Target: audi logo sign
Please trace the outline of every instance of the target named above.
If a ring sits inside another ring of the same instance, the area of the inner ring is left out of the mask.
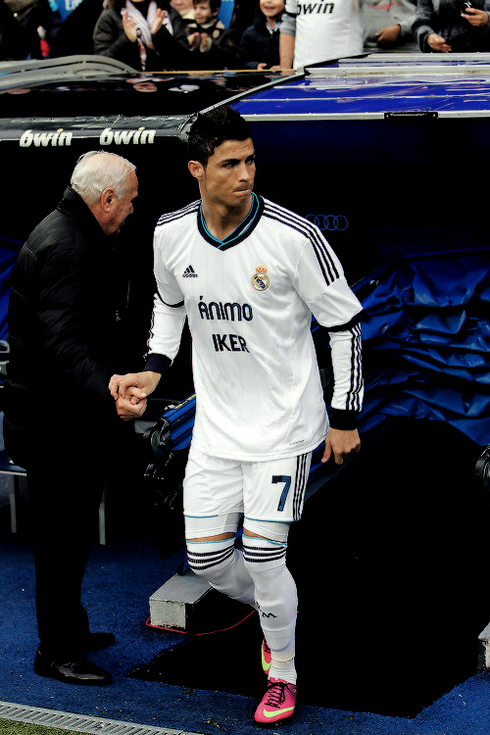
[[[305,218],[317,226],[323,231],[345,231],[348,227],[348,221],[347,217],[343,215],[323,214],[308,214]]]

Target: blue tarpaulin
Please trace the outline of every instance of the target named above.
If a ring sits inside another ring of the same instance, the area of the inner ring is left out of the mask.
[[[0,237],[0,340],[6,340],[8,336],[8,326],[7,322],[8,304],[10,289],[10,279],[14,264],[17,256],[20,243]]]
[[[365,357],[366,398],[360,424],[365,431],[389,416],[407,416],[447,422],[482,446],[490,443],[490,249],[405,257],[354,287],[366,311],[363,321],[363,353]]]

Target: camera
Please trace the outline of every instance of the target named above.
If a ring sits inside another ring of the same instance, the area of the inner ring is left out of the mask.
[[[483,452],[477,461],[475,468],[475,472],[478,477],[482,479],[485,490],[490,491],[490,444]]]

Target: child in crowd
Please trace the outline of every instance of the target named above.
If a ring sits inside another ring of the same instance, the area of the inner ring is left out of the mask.
[[[253,25],[245,30],[237,49],[235,59],[235,67],[246,69],[279,69],[279,30],[281,19],[285,9],[285,0],[260,0],[259,6],[260,12]]]
[[[195,59],[194,69],[218,70],[226,67],[226,55],[219,43],[225,32],[225,27],[218,17],[221,0],[194,0],[194,21],[187,24],[187,34],[189,45]]]

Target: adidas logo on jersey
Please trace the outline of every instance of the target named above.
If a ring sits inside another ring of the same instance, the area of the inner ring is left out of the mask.
[[[199,276],[198,275],[194,270],[191,264],[185,270],[183,274],[182,275],[183,278],[196,278]]]

